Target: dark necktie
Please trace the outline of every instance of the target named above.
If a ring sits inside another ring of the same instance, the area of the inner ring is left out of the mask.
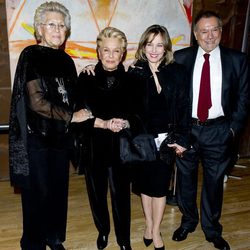
[[[210,79],[210,73],[209,54],[204,54],[205,61],[204,62],[201,74],[200,89],[199,93],[198,106],[197,115],[199,120],[203,122],[207,120],[208,116],[208,111],[212,106],[211,98]]]

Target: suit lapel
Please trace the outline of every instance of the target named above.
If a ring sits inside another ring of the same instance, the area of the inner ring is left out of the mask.
[[[188,68],[188,72],[190,72],[190,78],[189,76],[190,82],[190,92],[189,97],[190,95],[190,100],[193,100],[193,80],[194,68],[197,54],[198,50],[198,46],[194,46],[196,47],[192,47],[191,46],[192,50],[190,50],[190,54],[189,59],[190,57],[189,63],[190,61]]]
[[[222,73],[222,104],[223,110],[225,110],[226,100],[226,95],[229,89],[230,85],[229,86],[230,78],[230,70],[229,70],[231,67],[231,60],[228,55],[227,51],[222,47],[220,46],[221,63]]]

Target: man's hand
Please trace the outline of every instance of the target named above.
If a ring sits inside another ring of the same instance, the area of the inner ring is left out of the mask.
[[[183,156],[183,154],[187,149],[181,146],[176,143],[172,143],[174,144],[168,144],[168,147],[174,148],[175,152],[177,156],[182,158]]]

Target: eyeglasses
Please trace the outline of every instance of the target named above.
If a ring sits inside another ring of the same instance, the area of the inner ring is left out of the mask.
[[[45,24],[46,23],[42,23],[40,24],[46,26],[47,29],[53,31],[51,30],[55,31],[53,30],[65,31],[66,29],[66,25],[62,24],[49,23]]]

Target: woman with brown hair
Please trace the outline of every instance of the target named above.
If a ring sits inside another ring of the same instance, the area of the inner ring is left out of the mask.
[[[155,136],[157,147],[160,148],[160,144],[165,137],[174,134],[172,144],[168,145],[174,150],[177,156],[181,157],[188,146],[189,118],[189,112],[188,89],[184,67],[174,62],[171,41],[167,30],[164,26],[156,25],[152,25],[145,30],[140,39],[138,48],[135,56],[137,60],[134,65],[129,68],[129,72],[133,77],[134,81],[134,85],[141,81],[142,91],[144,94],[144,112],[142,115],[147,131]],[[168,191],[169,183],[172,171],[172,161],[166,163],[163,159],[159,150],[157,153],[157,160],[153,162],[145,162],[138,167],[135,181],[135,185],[141,195],[142,204],[146,222],[146,226],[143,239],[146,246],[148,246],[153,242],[156,249],[161,250],[165,249],[160,230],[160,226],[162,221],[166,202],[166,196]]]

